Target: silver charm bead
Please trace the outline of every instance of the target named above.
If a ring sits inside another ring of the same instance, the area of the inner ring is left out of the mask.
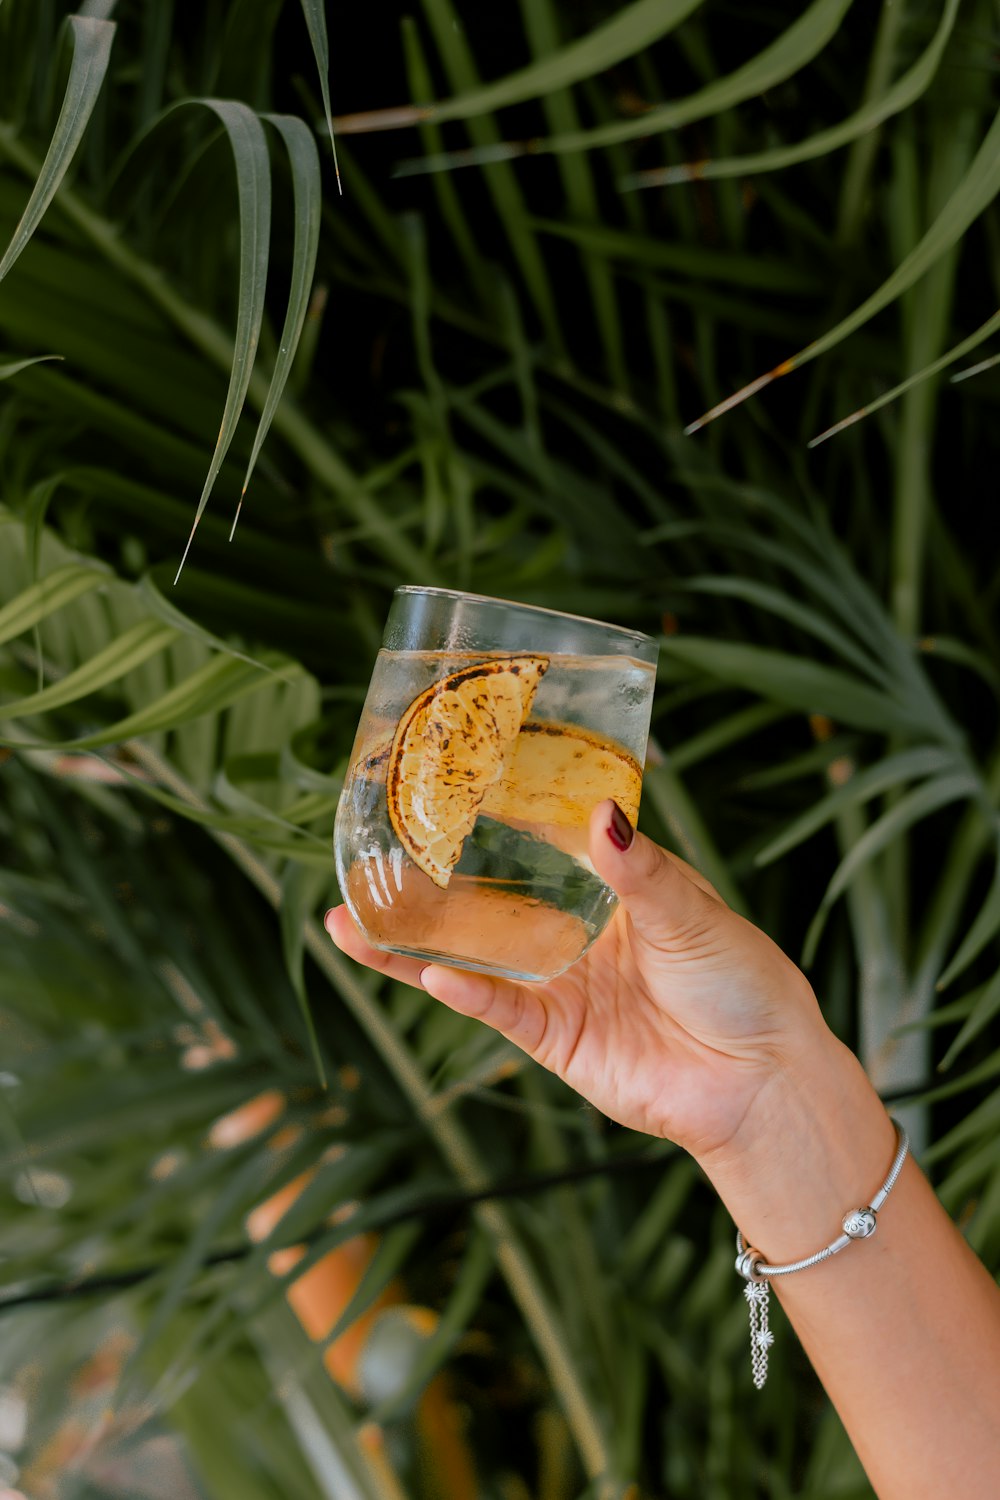
[[[756,1263],[762,1259],[760,1252],[754,1248],[748,1247],[738,1255],[735,1262],[735,1270],[749,1282],[759,1283],[765,1280],[756,1272]]]
[[[842,1226],[845,1233],[852,1239],[861,1239],[869,1237],[874,1233],[877,1226],[875,1213],[868,1207],[851,1211],[843,1219]]]

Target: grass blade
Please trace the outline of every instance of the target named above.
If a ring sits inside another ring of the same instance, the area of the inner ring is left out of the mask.
[[[960,0],[947,0],[937,29],[929,45],[907,72],[879,97],[867,99],[861,108],[838,124],[795,144],[732,158],[708,159],[638,172],[623,178],[619,184],[623,191],[694,181],[740,177],[778,170],[830,153],[875,130],[888,119],[908,108],[924,94],[937,73],[947,43],[954,27]]]
[[[969,1043],[987,1027],[1000,1010],[1000,970],[998,970],[986,985],[979,997],[971,1013],[950,1045],[938,1066],[940,1072],[948,1071],[956,1059]]]
[[[820,829],[850,805],[859,804],[898,787],[917,777],[927,777],[955,767],[954,753],[932,747],[919,747],[886,757],[875,765],[853,776],[844,784],[814,804],[755,855],[755,865],[764,866],[781,857]]]
[[[813,0],[813,4],[772,43],[739,69],[682,99],[644,112],[637,118],[527,142],[502,143],[497,139],[475,143],[479,149],[462,154],[463,162],[496,160],[498,148],[505,157],[586,150],[670,130],[720,112],[759,95],[796,73],[819,54],[838,28],[853,0]],[[547,58],[515,75],[482,88],[463,90],[457,97],[430,108],[401,107],[341,117],[337,122],[341,134],[401,128],[428,120],[438,121],[474,118],[507,103],[533,96],[539,78],[553,88],[574,81],[571,72],[559,72],[556,58]],[[504,92],[505,84],[532,74],[531,92]],[[608,58],[600,58],[596,66],[608,66]],[[667,11],[666,0],[659,10]]]
[[[484,177],[500,220],[552,349],[561,352],[563,344],[562,327],[551,284],[548,268],[536,239],[526,221],[524,201],[517,177],[508,162],[498,159],[485,172]],[[466,39],[452,0],[424,0],[424,7],[444,69],[452,86],[464,92],[475,89],[479,82],[476,61]],[[499,128],[494,118],[476,116],[470,121],[469,132],[475,147],[489,150],[501,144]]]
[[[992,882],[981,907],[958,950],[938,980],[937,990],[944,990],[968,967],[1000,930],[1000,850]]]
[[[965,370],[958,372],[950,378],[952,383],[958,383],[982,373],[996,365],[1000,360],[1000,353],[979,362]]]
[[[110,571],[96,562],[69,564],[52,572],[39,582],[26,589],[0,610],[0,645],[18,636],[81,595],[107,584],[111,576]]]
[[[337,150],[331,106],[329,79],[329,47],[325,13],[325,0],[300,0],[318,70],[321,92],[332,151],[338,191],[342,194],[342,186],[337,155]]]
[[[36,364],[48,361],[58,361],[64,357],[56,354],[51,354],[20,359],[0,365],[0,380],[11,378],[26,368]]]
[[[878,661],[817,610],[803,604],[789,595],[787,591],[750,578],[702,575],[684,579],[681,585],[685,590],[741,599],[779,617],[822,642],[864,674],[876,678],[884,675]]]
[[[734,685],[754,691],[771,700],[808,713],[822,713],[835,720],[865,729],[912,734],[925,728],[922,722],[906,704],[895,702],[887,693],[866,685],[843,671],[785,653],[742,643],[682,635],[663,638],[660,648],[664,653]]]
[[[692,434],[776,380],[825,353],[880,312],[916,282],[954,246],[973,222],[993,200],[1000,189],[1000,116],[998,112],[970,167],[924,235],[883,284],[858,307],[825,334],[715,406],[685,429],[687,436]]]
[[[116,681],[154,655],[166,649],[178,637],[175,630],[154,620],[141,622],[59,681],[42,690],[0,708],[0,720],[25,717],[68,705]]]
[[[24,213],[0,262],[0,281],[7,274],[27,244],[50,204],[81,141],[106,75],[116,27],[112,22],[78,16],[67,17],[73,50],[71,68],[62,105],[48,150]]]
[[[1000,309],[973,333],[950,350],[880,396],[853,412],[810,440],[807,446],[812,449],[893,401],[913,387],[935,375],[970,352],[1000,328]],[[966,377],[971,371],[963,373]]]
[[[319,242],[322,191],[319,155],[313,134],[303,121],[295,117],[269,114],[263,117],[281,134],[289,156],[294,194],[294,234],[291,281],[287,310],[271,381],[247,468],[230,538],[234,533],[251,475],[287,382],[308,310]]]
[[[263,125],[253,110],[238,101],[204,99],[197,101],[213,111],[223,123],[232,151],[237,177],[240,229],[240,265],[237,322],[229,387],[217,442],[185,549],[174,582],[179,578],[209,497],[233,437],[250,382],[263,316],[268,263],[271,208],[270,165]]]
[[[305,983],[304,968],[305,923],[311,919],[316,900],[321,890],[329,884],[329,874],[326,870],[317,871],[301,865],[290,865],[282,878],[279,917],[282,947],[286,969],[300,1008],[320,1086],[324,1092],[327,1087],[326,1070]]]
[[[512,104],[543,97],[608,69],[624,59],[644,50],[673,30],[702,4],[702,0],[634,0],[606,21],[575,41],[515,72],[488,85],[432,107],[426,116],[437,122],[462,119],[493,112]]]
[[[83,749],[116,743],[128,738],[145,736],[158,730],[172,731],[205,714],[218,712],[273,680],[258,667],[228,658],[217,658],[198,669],[159,697],[155,702],[104,729],[65,744],[64,748]],[[282,666],[288,676],[300,675],[303,669],[274,653],[262,653],[263,665]]]
[[[600,222],[582,223],[532,218],[529,222],[532,228],[541,233],[568,239],[578,244],[583,253],[596,254],[619,260],[633,275],[637,266],[668,270],[697,278],[699,282],[720,280],[733,283],[746,292],[758,289],[811,296],[819,293],[827,283],[823,274],[806,266],[764,258],[758,253],[741,255],[732,251],[645,236]]]
[[[157,587],[152,576],[146,573],[135,586],[136,597],[151,615],[176,631],[191,636],[212,650],[231,656],[263,671],[273,670],[201,626],[166,599]]]
[[[811,964],[829,909],[851,882],[868,863],[920,820],[956,801],[970,799],[978,793],[977,784],[967,772],[941,775],[923,783],[900,799],[891,809],[870,825],[852,846],[834,873],[817,913],[808,931],[803,952],[803,964]]]

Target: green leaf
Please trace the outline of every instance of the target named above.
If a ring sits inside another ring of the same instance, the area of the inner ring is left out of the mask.
[[[673,30],[702,4],[702,0],[634,0],[585,35],[527,66],[496,81],[421,111],[421,117],[441,122],[487,114],[522,101],[541,97],[610,69],[619,62],[644,50]]]
[[[937,634],[920,641],[921,652],[931,660],[942,660],[963,666],[979,675],[999,699],[1000,697],[1000,672],[994,662],[983,652],[971,647],[964,641],[951,637]]]
[[[0,380],[11,378],[30,366],[49,361],[61,361],[64,356],[56,354],[31,357],[0,364]]]
[[[151,575],[145,573],[135,586],[136,596],[151,615],[179,633],[190,636],[212,650],[231,656],[265,672],[274,671],[255,658],[209,631],[185,614],[161,593]]]
[[[722,251],[699,245],[649,237],[601,223],[583,224],[532,217],[527,223],[541,233],[571,240],[586,251],[617,260],[634,276],[642,266],[673,271],[704,281],[731,282],[744,289],[779,290],[786,294],[816,295],[827,283],[827,278],[812,268],[755,255],[735,253],[730,249]]]
[[[755,864],[764,866],[783,856],[832,820],[848,806],[859,805],[878,795],[900,787],[910,780],[938,774],[948,769],[955,769],[957,757],[951,751],[934,747],[919,747],[888,756],[874,765],[852,775],[844,785],[837,788],[814,804],[756,854]]]
[[[152,656],[166,649],[177,637],[177,631],[154,620],[143,621],[56,683],[42,690],[0,708],[0,720],[19,719],[68,705],[116,681]]]
[[[24,249],[52,201],[82,138],[105,78],[116,28],[112,22],[70,15],[67,19],[73,49],[71,66],[62,105],[48,150],[27,205],[0,263],[0,282],[4,278]]]
[[[277,129],[287,148],[292,175],[295,221],[290,292],[278,353],[247,468],[231,534],[235,532],[240,510],[253,470],[289,377],[307,313],[318,249],[321,218],[321,178],[319,157],[313,134],[301,119],[284,115],[264,115],[265,119]]]
[[[995,198],[1000,187],[1000,115],[998,111],[970,167],[924,235],[881,286],[851,313],[818,339],[718,404],[684,430],[689,435],[778,379],[828,351],[890,304],[915,283],[951,249],[975,220]]]
[[[548,269],[536,240],[527,224],[521,187],[509,163],[499,158],[485,172],[486,185],[492,197],[502,229],[508,240],[550,344],[557,352],[562,350],[563,336]],[[479,84],[477,67],[452,0],[424,0],[424,7],[449,83],[464,93],[474,92]],[[470,120],[469,133],[476,147],[490,149],[500,143],[500,133],[495,121],[477,114]]]
[[[72,601],[93,590],[106,585],[111,577],[111,571],[95,560],[85,563],[73,563],[57,569],[35,584],[26,589],[0,610],[0,644],[15,638]]]
[[[876,129],[888,119],[908,108],[924,94],[937,73],[947,43],[951,35],[961,0],[946,0],[941,18],[930,44],[911,67],[894,84],[878,97],[867,99],[861,108],[840,123],[795,144],[730,158],[708,159],[634,173],[622,178],[618,186],[625,191],[692,181],[748,176],[782,169],[829,153]]]
[[[979,955],[1000,930],[1000,849],[998,849],[992,882],[982,905],[954,956],[941,975],[936,986],[939,991],[948,987]]]
[[[866,829],[841,862],[829,884],[818,911],[808,931],[803,952],[803,962],[807,967],[812,961],[829,909],[859,872],[874,858],[920,820],[954,802],[975,797],[979,790],[978,784],[967,772],[941,775],[923,783],[902,797],[897,803]]]
[[[704,730],[670,749],[668,759],[672,770],[678,773],[739,742],[789,716],[783,707],[757,702],[717,721]]]
[[[281,881],[280,925],[282,948],[286,968],[301,1010],[320,1087],[325,1090],[327,1086],[327,1075],[306,988],[303,968],[305,924],[311,917],[318,893],[329,883],[329,871],[318,871],[303,865],[290,865]]]
[[[887,733],[895,731],[911,735],[924,729],[923,722],[913,709],[842,671],[786,653],[743,643],[679,635],[662,638],[661,652],[720,679],[806,713],[821,713],[839,722]]]
[[[959,383],[995,367],[1000,361],[1000,353],[978,362],[965,370],[956,373],[950,378],[952,384]]]
[[[252,1202],[254,1190],[266,1183],[269,1167],[281,1160],[273,1154],[268,1162],[265,1148],[258,1147],[237,1169],[231,1165],[198,1219],[188,1242],[176,1257],[165,1280],[162,1293],[126,1365],[124,1374],[136,1376],[144,1358],[156,1339],[160,1336],[181,1304],[209,1254],[218,1231],[240,1207]]]
[[[155,702],[100,731],[65,743],[62,748],[71,749],[93,748],[147,735],[159,730],[171,731],[205,714],[218,712],[273,680],[258,667],[236,660],[215,658],[160,696]],[[303,669],[274,652],[261,655],[262,666],[270,665],[289,678],[302,674]]]
[[[886,392],[837,422],[821,433],[809,440],[808,448],[816,448],[832,437],[895,400],[905,392],[937,374],[966,355],[1000,329],[1000,311],[997,311],[972,334],[950,350]]]
[[[1000,1011],[1000,970],[998,970],[984,988],[971,1013],[950,1045],[938,1066],[938,1070],[942,1072],[947,1071],[972,1040],[982,1032]]]
[[[197,101],[185,101],[173,108],[182,108],[187,103],[200,103],[219,116],[229,141],[236,170],[240,229],[240,264],[237,317],[230,381],[218,438],[190,532],[175,579],[180,576],[200,520],[235,432],[250,382],[262,324],[269,255],[271,204],[270,165],[263,126],[252,108],[240,102],[205,98]]]
[[[325,11],[325,0],[300,0],[317,66],[324,109],[331,144],[338,191],[342,192],[342,187],[337,156],[337,148],[333,124],[329,80],[329,47]]]
[[[697,575],[677,581],[677,586],[685,590],[741,599],[774,614],[816,638],[868,676],[879,678],[885,674],[881,663],[818,611],[794,599],[786,590],[752,579],[729,576]]]
[[[497,139],[466,155],[466,160],[499,160],[496,147],[506,156],[586,150],[667,131],[723,111],[759,95],[796,73],[816,57],[838,29],[853,0],[817,0],[772,43],[746,64],[688,97],[643,112],[636,118],[532,141],[529,146],[502,147]],[[370,112],[340,121],[341,132],[396,128],[427,120],[473,119],[504,104],[535,96],[536,92],[576,81],[578,63],[559,63],[574,46],[585,50],[580,53],[593,65],[591,43],[595,32],[551,58],[547,58],[514,75],[481,88],[467,87],[455,98],[425,109],[405,108]],[[656,11],[670,18],[671,26],[658,28],[661,35],[694,7],[685,3],[674,6],[649,0],[642,19],[656,24]],[[628,10],[606,25],[621,28],[628,55],[646,44],[640,41],[633,47],[628,32]],[[612,59],[606,53],[596,59],[597,66],[608,67]]]

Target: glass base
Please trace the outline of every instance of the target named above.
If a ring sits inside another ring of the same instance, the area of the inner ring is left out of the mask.
[[[546,983],[566,972],[582,956],[586,949],[569,963],[552,972],[540,974],[507,968],[496,965],[453,956],[428,949],[418,950],[374,942],[368,936],[367,941],[379,951],[417,960],[425,964],[436,964],[470,972],[527,983]]]

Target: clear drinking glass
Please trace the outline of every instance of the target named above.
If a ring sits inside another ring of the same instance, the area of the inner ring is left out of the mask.
[[[541,608],[436,588],[397,589],[369,688],[337,814],[334,840],[339,887],[356,922],[371,946],[390,952],[522,980],[549,980],[579,959],[606,926],[617,898],[595,873],[588,854],[588,816],[602,799],[613,796],[634,826],[637,818],[658,650],[656,640],[638,632]]]

